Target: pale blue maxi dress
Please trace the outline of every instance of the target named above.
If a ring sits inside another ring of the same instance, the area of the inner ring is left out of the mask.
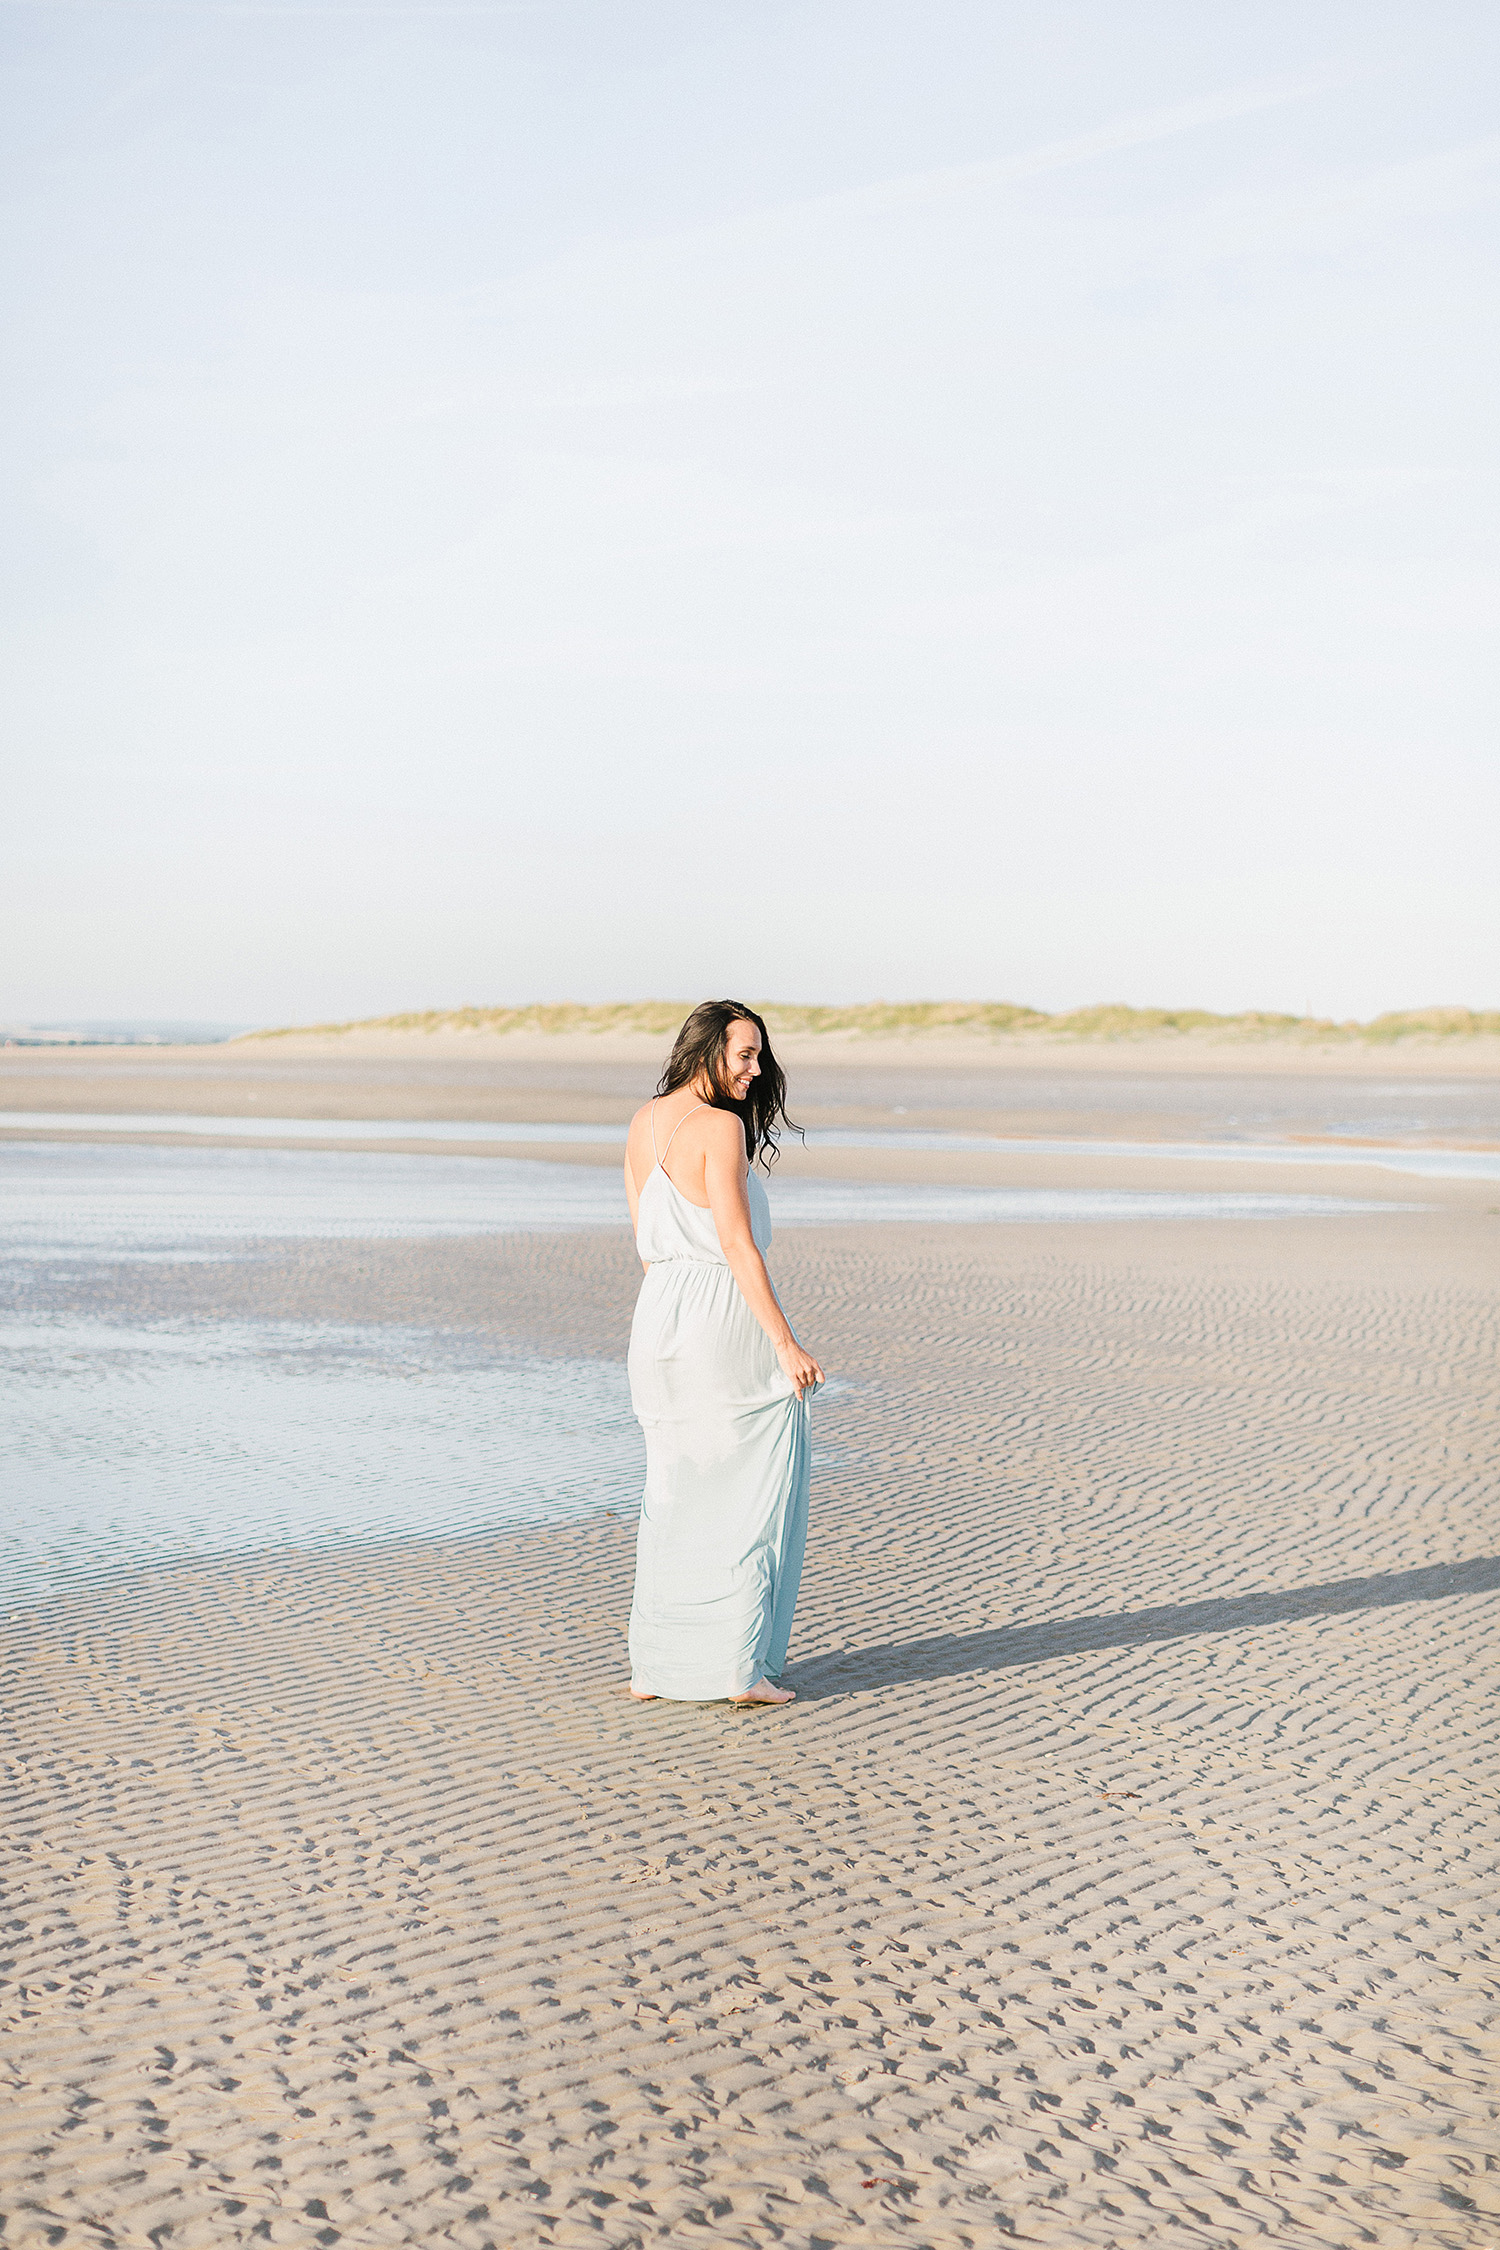
[[[645,1434],[647,1461],[629,1639],[634,1690],[668,1699],[710,1701],[740,1694],[765,1675],[775,1679],[785,1662],[805,1547],[810,1469],[809,1413],[740,1290],[719,1243],[712,1212],[692,1204],[665,1174],[659,1158],[638,1199],[637,1246],[648,1265],[633,1320],[628,1363],[633,1408]],[[747,1179],[753,1238],[763,1254],[773,1240],[766,1191],[753,1169]]]

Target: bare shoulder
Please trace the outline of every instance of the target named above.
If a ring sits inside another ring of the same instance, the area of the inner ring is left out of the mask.
[[[738,1116],[730,1112],[706,1106],[691,1117],[690,1124],[702,1134],[702,1144],[707,1150],[744,1154],[744,1129]]]
[[[653,1105],[648,1103],[637,1110],[630,1122],[627,1134],[627,1149],[633,1161],[639,1158],[642,1151],[651,1152],[651,1113]],[[640,1169],[637,1162],[635,1168]]]

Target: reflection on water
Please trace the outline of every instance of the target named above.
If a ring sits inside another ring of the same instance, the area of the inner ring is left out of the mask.
[[[5,1461],[7,1510],[0,1531],[0,1605],[58,1597],[84,1577],[199,1555],[484,1531],[606,1508],[634,1511],[644,1462],[622,1365],[514,1356],[468,1333],[266,1321],[171,1326],[54,1316],[0,1328],[0,1454]],[[0,1251],[40,1285],[50,1260],[71,1273],[80,1260],[143,1274],[140,1262],[266,1256],[277,1241],[625,1228],[622,1193],[615,1169],[436,1155],[11,1143],[0,1150]],[[771,1185],[778,1227],[899,1221],[1007,1223],[1336,1216],[1414,1208],[1331,1197],[970,1188],[802,1179]]]
[[[33,1258],[197,1257],[235,1255],[259,1240],[428,1237],[626,1227],[623,1192],[615,1169],[492,1158],[287,1150],[122,1147],[12,1143],[0,1150],[0,1254]],[[1130,1190],[991,1188],[808,1179],[773,1180],[769,1193],[776,1227],[880,1223],[1021,1223],[1348,1216],[1403,1208],[1337,1197]]]
[[[1459,1177],[1500,1181],[1500,1151],[1419,1146],[1341,1148],[1250,1138],[1235,1130],[1211,1141],[1194,1142],[1063,1139],[896,1126],[815,1126],[788,1139],[815,1148],[905,1151],[915,1153],[973,1151],[1008,1154],[1202,1161],[1242,1161],[1280,1165],[1367,1165],[1429,1177]],[[301,1141],[412,1142],[547,1146],[623,1146],[628,1133],[624,1124],[196,1116],[180,1113],[128,1113],[106,1114],[0,1112],[0,1128],[102,1136],[124,1134]],[[1335,1139],[1380,1130],[1376,1120],[1363,1125],[1333,1124],[1325,1129]],[[1405,1130],[1403,1120],[1386,1120],[1390,1131]]]
[[[0,1607],[61,1594],[79,1577],[152,1562],[286,1545],[320,1547],[360,1540],[463,1534],[609,1508],[634,1513],[645,1465],[624,1367],[609,1362],[504,1358],[480,1340],[434,1331],[315,1327],[283,1322],[217,1324],[207,1329],[138,1328],[55,1320],[0,1330],[0,1447],[6,1462],[7,1509],[0,1535]]]
[[[795,1090],[798,1101],[830,1110],[845,1104],[886,1111],[894,1098],[909,1111],[1032,1114],[1060,1121],[1081,1112],[1113,1118],[1176,1119],[1194,1139],[1237,1133],[1275,1138],[1312,1133],[1481,1135],[1490,1143],[1500,1140],[1500,1074],[1443,1076],[1444,1057],[1432,1056],[1432,1076],[1366,1076],[1307,1057],[1292,1070],[1279,1069],[1249,1046],[1225,1069],[1226,1055],[1199,1071],[1186,1053],[1171,1072],[1129,1069],[1124,1054],[1073,1057],[1074,1068],[1048,1067],[1043,1054],[1000,1071],[989,1058],[972,1067],[857,1062],[849,1055],[831,1067],[804,1053],[796,1062]],[[596,1066],[587,1079],[588,1091],[602,1087],[605,1075]],[[1450,1062],[1461,1070],[1463,1049],[1454,1048]]]
[[[1195,1143],[1049,1139],[1005,1140],[931,1136],[931,1146],[955,1146],[999,1152],[1072,1157],[1205,1163],[1247,1163],[1259,1165],[1349,1169],[1362,1166],[1416,1177],[1491,1180],[1500,1182],[1500,1151],[1441,1148],[1334,1147],[1243,1141]],[[851,1133],[842,1145],[882,1145],[872,1138],[859,1142]]]
[[[623,1189],[613,1170],[498,1159],[311,1151],[98,1147],[18,1143],[0,1150],[0,1253],[108,1258],[134,1254],[232,1253],[233,1246],[258,1239],[334,1239],[456,1236],[510,1231],[547,1232],[624,1225]]]
[[[622,1124],[537,1123],[525,1124],[486,1121],[288,1118],[268,1116],[195,1115],[184,1113],[51,1113],[0,1111],[0,1129],[89,1134],[145,1134],[273,1140],[418,1141],[481,1144],[625,1145],[628,1128]]]

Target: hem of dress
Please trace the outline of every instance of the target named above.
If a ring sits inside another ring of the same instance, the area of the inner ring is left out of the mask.
[[[652,1686],[650,1682],[632,1674],[630,1689],[632,1694],[656,1699],[697,1703],[725,1701],[744,1694],[762,1678],[771,1678],[770,1674],[762,1673],[741,1684],[724,1685],[690,1691]]]

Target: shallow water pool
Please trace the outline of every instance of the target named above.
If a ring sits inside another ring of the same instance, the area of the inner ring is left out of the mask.
[[[245,1255],[263,1240],[423,1237],[626,1228],[623,1190],[615,1168],[498,1158],[341,1151],[110,1146],[12,1142],[0,1147],[0,1256],[100,1259]],[[1390,1212],[1403,1206],[1336,1196],[1147,1190],[1001,1188],[808,1179],[773,1179],[769,1192],[776,1227],[890,1223],[1012,1224],[1341,1217]]]
[[[463,1331],[223,1320],[198,1324],[81,1318],[53,1312],[0,1324],[0,1444],[7,1503],[0,1529],[0,1607],[63,1597],[82,1579],[202,1555],[428,1536],[456,1537],[600,1510],[635,1511],[644,1459],[622,1364],[522,1355]],[[622,1190],[615,1170],[484,1157],[15,1142],[0,1148],[0,1251],[24,1300],[54,1270],[270,1256],[286,1240],[442,1237],[625,1228]],[[1341,1217],[1402,1208],[1333,1197],[969,1188],[783,1179],[770,1187],[777,1227],[913,1222],[1013,1223]]]
[[[55,1319],[0,1328],[0,1454],[5,1459],[7,1504],[0,1532],[0,1609],[63,1596],[82,1578],[201,1555],[475,1533],[606,1510],[635,1513],[645,1462],[623,1365],[603,1361],[500,1356],[489,1343],[441,1331],[317,1326],[286,1322],[224,1322],[201,1328]]]

